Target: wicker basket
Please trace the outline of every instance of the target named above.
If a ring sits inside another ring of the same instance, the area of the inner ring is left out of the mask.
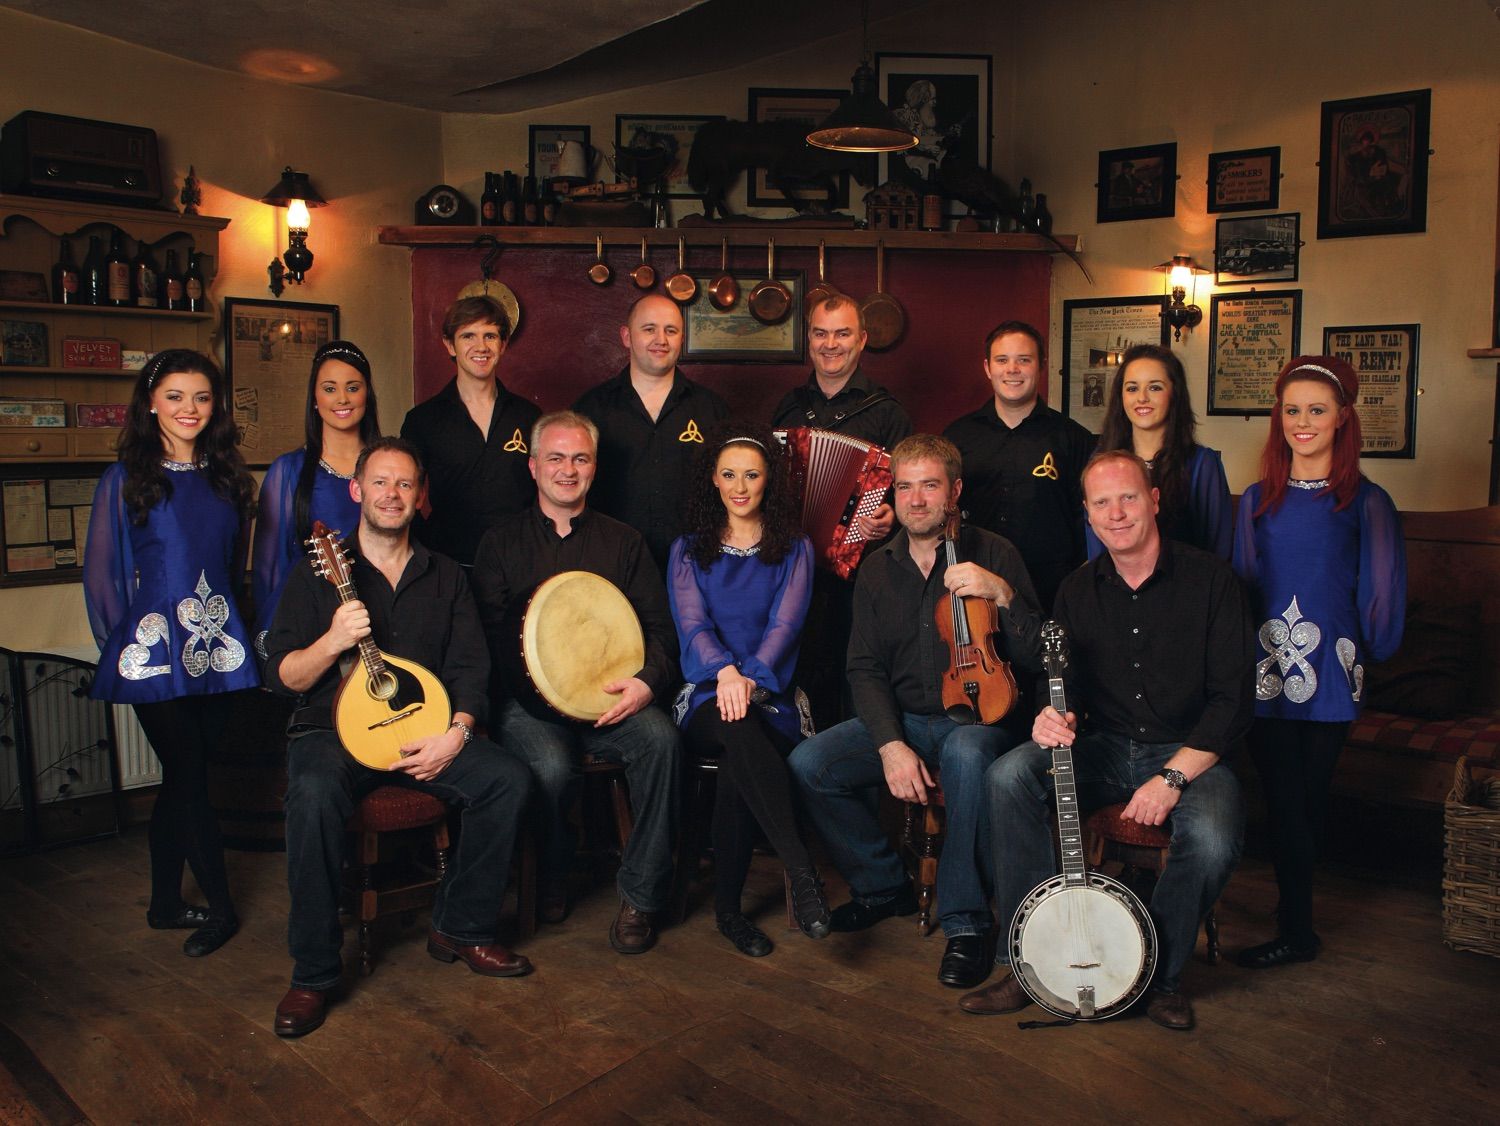
[[[1445,804],[1445,856],[1443,886],[1443,938],[1451,948],[1500,956],[1500,786],[1497,780],[1476,784],[1471,777],[1466,756],[1458,758],[1454,784]]]

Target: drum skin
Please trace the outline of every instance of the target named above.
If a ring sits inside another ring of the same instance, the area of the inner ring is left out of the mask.
[[[526,602],[518,639],[525,673],[540,700],[559,716],[592,723],[619,701],[618,695],[603,691],[603,685],[639,673],[645,662],[644,636],[638,619],[626,596],[607,579],[587,571],[567,571],[541,582]]]

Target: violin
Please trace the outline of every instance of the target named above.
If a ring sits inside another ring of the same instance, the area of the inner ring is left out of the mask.
[[[998,653],[994,639],[1001,631],[998,606],[991,600],[975,596],[959,596],[949,591],[939,599],[935,612],[936,627],[949,650],[950,662],[942,680],[941,696],[947,717],[959,724],[995,724],[1013,708],[1019,692],[1010,664]],[[944,542],[947,567],[953,567],[958,561],[956,547],[961,516],[956,508],[948,518]]]

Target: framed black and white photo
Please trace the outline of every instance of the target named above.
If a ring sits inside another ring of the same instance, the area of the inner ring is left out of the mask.
[[[1170,217],[1175,214],[1176,184],[1176,142],[1101,151],[1098,156],[1097,203],[1097,221],[1101,223],[1127,220]]]
[[[1323,354],[1342,357],[1356,370],[1360,380],[1357,407],[1361,431],[1361,453],[1363,457],[1415,459],[1419,324],[1389,324],[1325,327],[1323,331]]]
[[[1160,295],[1069,300],[1064,302],[1062,390],[1060,410],[1096,435],[1101,431],[1107,407],[1108,387],[1125,351],[1137,344],[1169,345],[1169,329],[1162,315],[1168,297]]]
[[[950,151],[960,162],[986,169],[991,165],[992,57],[988,55],[878,53],[876,57],[878,94],[899,120],[919,138],[918,146],[901,153],[879,155],[878,183],[893,181],[919,189],[927,181],[929,172]],[[963,204],[952,205],[961,213]]]
[[[1426,231],[1426,216],[1431,89],[1322,103],[1320,134],[1318,239]]]
[[[1215,285],[1253,285],[1268,282],[1294,281],[1298,279],[1300,251],[1300,213],[1282,213],[1273,215],[1224,218],[1217,220],[1215,251]]]
[[[1208,178],[1207,211],[1211,213],[1275,209],[1279,203],[1280,147],[1261,148],[1211,153],[1208,158]]]
[[[340,310],[338,305],[227,297],[224,301],[225,374],[241,451],[250,468],[263,468],[281,454],[303,445],[306,389],[312,357],[319,347],[338,337]]]
[[[669,197],[674,198],[698,198],[688,181],[687,168],[696,134],[703,125],[711,121],[724,121],[724,115],[616,114],[615,140],[617,148],[632,148],[636,149],[659,148],[666,150],[671,158],[665,177]]]

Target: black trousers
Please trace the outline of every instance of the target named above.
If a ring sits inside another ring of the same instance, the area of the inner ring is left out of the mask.
[[[713,700],[701,704],[690,719],[685,732],[689,747],[699,756],[715,758],[719,765],[711,837],[715,855],[715,913],[740,913],[742,893],[753,854],[757,823],[786,867],[810,867],[811,859],[797,827],[791,779],[785,760],[792,746],[783,734],[766,721],[753,704],[742,721],[724,722]]]
[[[852,630],[854,583],[820,568],[814,571],[812,594],[803,632],[795,676],[796,682],[808,696],[815,729],[823,731],[855,715],[846,676],[847,650]]]
[[[185,862],[206,899],[211,917],[233,920],[237,916],[229,890],[219,825],[209,799],[206,762],[223,735],[234,697],[232,693],[216,693],[134,705],[134,711],[162,767],[162,783],[153,808],[149,828],[151,883],[151,915],[175,916],[183,905],[182,880]]]
[[[1331,782],[1350,724],[1262,718],[1256,718],[1251,733],[1252,754],[1265,790],[1272,855],[1279,892],[1278,923],[1281,936],[1300,945],[1310,945],[1315,939],[1312,922],[1313,869],[1323,844],[1326,805]]]

